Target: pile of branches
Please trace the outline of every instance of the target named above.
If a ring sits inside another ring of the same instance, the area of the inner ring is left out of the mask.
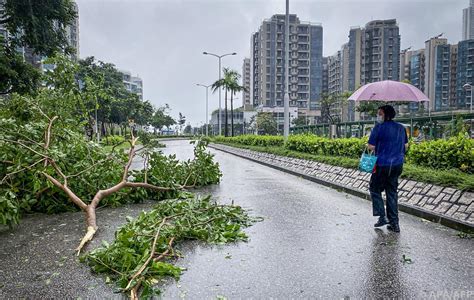
[[[176,248],[182,242],[186,240],[197,240],[210,243],[225,243],[248,239],[242,228],[249,226],[258,219],[249,217],[241,207],[232,205],[219,205],[211,201],[210,197],[200,198],[188,193],[181,193],[181,199],[167,200],[161,202],[152,210],[148,212],[143,212],[135,219],[129,219],[128,223],[119,229],[115,235],[115,241],[110,244],[103,242],[103,246],[90,252],[80,259],[88,263],[95,272],[107,274],[107,281],[115,281],[121,292],[128,293],[132,299],[142,298],[147,299],[159,293],[159,289],[153,287],[160,281],[168,276],[179,280],[182,269],[172,264],[175,258],[180,257],[180,253]]]

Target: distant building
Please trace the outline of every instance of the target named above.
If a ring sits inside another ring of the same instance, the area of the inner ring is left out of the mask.
[[[272,114],[277,123],[278,129],[279,132],[283,132],[284,128],[284,107],[268,107],[262,106],[257,109],[257,112],[269,113],[273,113]],[[300,116],[298,108],[294,106],[290,106],[289,112],[289,116],[290,128],[292,125],[294,120]],[[313,123],[315,121],[311,121],[311,119],[307,119],[309,123]]]
[[[457,59],[457,63],[456,94],[456,103],[459,108],[469,109],[472,101],[471,96],[471,92],[464,89],[463,86],[467,83],[474,85],[474,39],[470,39],[463,41],[459,42],[458,47]]]
[[[143,100],[143,83],[141,78],[136,76],[132,76],[130,71],[120,70],[123,76],[123,82],[125,87],[128,91],[138,95],[141,100]]]
[[[244,58],[243,62],[242,71],[242,84],[245,90],[242,93],[242,105],[244,108],[244,110],[249,110],[253,109],[253,104],[251,100],[251,75],[250,58]]]
[[[465,40],[474,39],[474,0],[470,0],[470,4],[468,8],[463,9],[462,32],[462,40]]]
[[[329,58],[327,57],[323,57],[322,70],[322,93],[323,95],[327,95],[329,91],[328,88],[328,79],[329,73],[328,75],[329,67]]]
[[[77,14],[77,17],[73,20],[72,24],[66,27],[66,32],[69,44],[74,50],[75,52],[72,56],[74,60],[78,60],[80,58],[80,54],[79,33],[79,11],[78,6],[76,2],[72,2],[75,10]]]
[[[425,73],[424,80],[425,78],[424,92],[427,97],[431,100],[428,104],[429,105],[428,110],[432,111],[436,110],[435,99],[436,90],[435,89],[437,83],[439,86],[438,91],[438,95],[441,95],[443,88],[441,88],[443,78],[438,77],[440,73],[440,69],[438,65],[439,58],[444,59],[444,64],[441,60],[439,64],[443,64],[447,68],[445,76],[445,88],[444,88],[446,95],[449,91],[448,85],[449,77],[448,79],[449,69],[449,61],[450,63],[449,52],[446,54],[446,50],[451,49],[447,45],[447,38],[440,38],[439,36],[430,39],[425,42]],[[445,53],[445,57],[443,58],[440,54],[442,49]],[[438,101],[438,106],[441,107],[441,100]],[[439,51],[438,52],[438,47],[441,47]],[[437,68],[438,70],[438,76],[437,73]],[[442,70],[441,73],[442,76]]]
[[[234,109],[233,113],[234,119],[234,135],[237,135],[249,133],[254,133],[249,131],[249,127],[252,120],[258,113],[255,111],[245,111],[241,108],[237,108],[239,109]],[[218,124],[218,120],[219,110],[212,111],[210,122],[209,122],[211,130],[214,134],[217,134],[219,130]],[[228,133],[231,134],[231,113],[228,109]],[[221,113],[221,118],[223,126],[225,127],[225,112],[223,109]]]
[[[328,94],[331,95],[342,93],[342,51],[338,51],[333,55],[328,57]]]
[[[348,87],[348,91],[354,91],[358,89],[361,85],[361,79],[362,57],[362,40],[363,30],[358,27],[354,27],[350,29],[348,46],[349,50],[349,65]]]
[[[410,51],[410,58],[409,77],[410,83],[422,91],[424,91],[425,87],[425,49],[421,49],[414,51]]]
[[[320,24],[301,22],[295,14],[290,14],[289,56],[289,82],[285,83],[285,15],[274,15],[270,19],[264,20],[258,31],[253,34],[251,40],[251,63],[252,91],[251,95],[254,106],[262,106],[268,108],[274,108],[283,107],[283,103],[285,84],[289,85],[290,107],[296,107],[300,114],[314,117],[319,115],[319,102],[322,90],[322,57],[323,29]]]
[[[400,41],[399,28],[395,18],[388,20],[377,20],[367,23],[361,35],[362,39],[362,57],[361,84],[365,84],[385,80],[399,80]]]
[[[363,85],[369,83],[385,80],[399,80],[400,74],[400,37],[398,24],[394,18],[387,20],[377,20],[367,23],[364,28],[356,27],[352,27],[349,32],[349,41],[341,46],[341,50],[334,55],[328,58],[328,93],[334,95],[349,92],[353,92]],[[349,100],[345,105],[334,105],[333,110],[334,113],[339,112],[341,121],[356,121],[367,117],[361,114],[355,110],[359,104]]]
[[[0,23],[0,36],[5,39],[6,39],[8,35],[8,31],[6,29],[4,24]],[[4,4],[6,0],[0,0],[0,16],[3,15],[4,11]]]
[[[399,81],[403,81],[407,80],[410,81],[410,75],[411,61],[411,57],[413,53],[413,51],[403,50],[400,54],[400,58],[399,77]]]

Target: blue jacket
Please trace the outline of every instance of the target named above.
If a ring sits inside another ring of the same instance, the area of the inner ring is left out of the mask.
[[[404,161],[405,149],[405,144],[408,143],[408,138],[404,126],[399,123],[392,121],[386,121],[376,125],[372,131],[368,143],[375,146],[375,153],[377,157],[377,166],[395,166],[402,165]]]

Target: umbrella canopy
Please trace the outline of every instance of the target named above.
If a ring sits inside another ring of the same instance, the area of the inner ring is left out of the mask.
[[[415,102],[430,101],[428,97],[416,87],[410,84],[396,81],[387,80],[367,84],[361,87],[348,98],[348,100],[361,101],[374,101],[397,102]]]

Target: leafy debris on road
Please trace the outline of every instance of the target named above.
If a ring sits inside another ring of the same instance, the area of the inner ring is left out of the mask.
[[[405,264],[411,264],[413,263],[412,259],[407,256],[404,254],[403,253],[401,262],[403,262]]]
[[[225,205],[220,205],[212,201],[209,196],[202,198],[189,193],[182,193],[181,199],[166,200],[156,205],[154,209],[148,212],[143,212],[135,219],[128,218],[126,224],[117,230],[114,241],[110,244],[106,243],[81,258],[84,261],[88,263],[95,272],[107,274],[110,281],[116,282],[122,292],[130,293],[132,298],[149,298],[160,293],[159,289],[153,287],[158,281],[167,277],[179,279],[183,269],[173,263],[178,257],[175,245],[187,240],[198,240],[210,243],[220,244],[247,240],[247,236],[241,229],[251,225],[258,220],[249,216],[246,211],[239,206]],[[231,258],[230,253],[225,258]]]

